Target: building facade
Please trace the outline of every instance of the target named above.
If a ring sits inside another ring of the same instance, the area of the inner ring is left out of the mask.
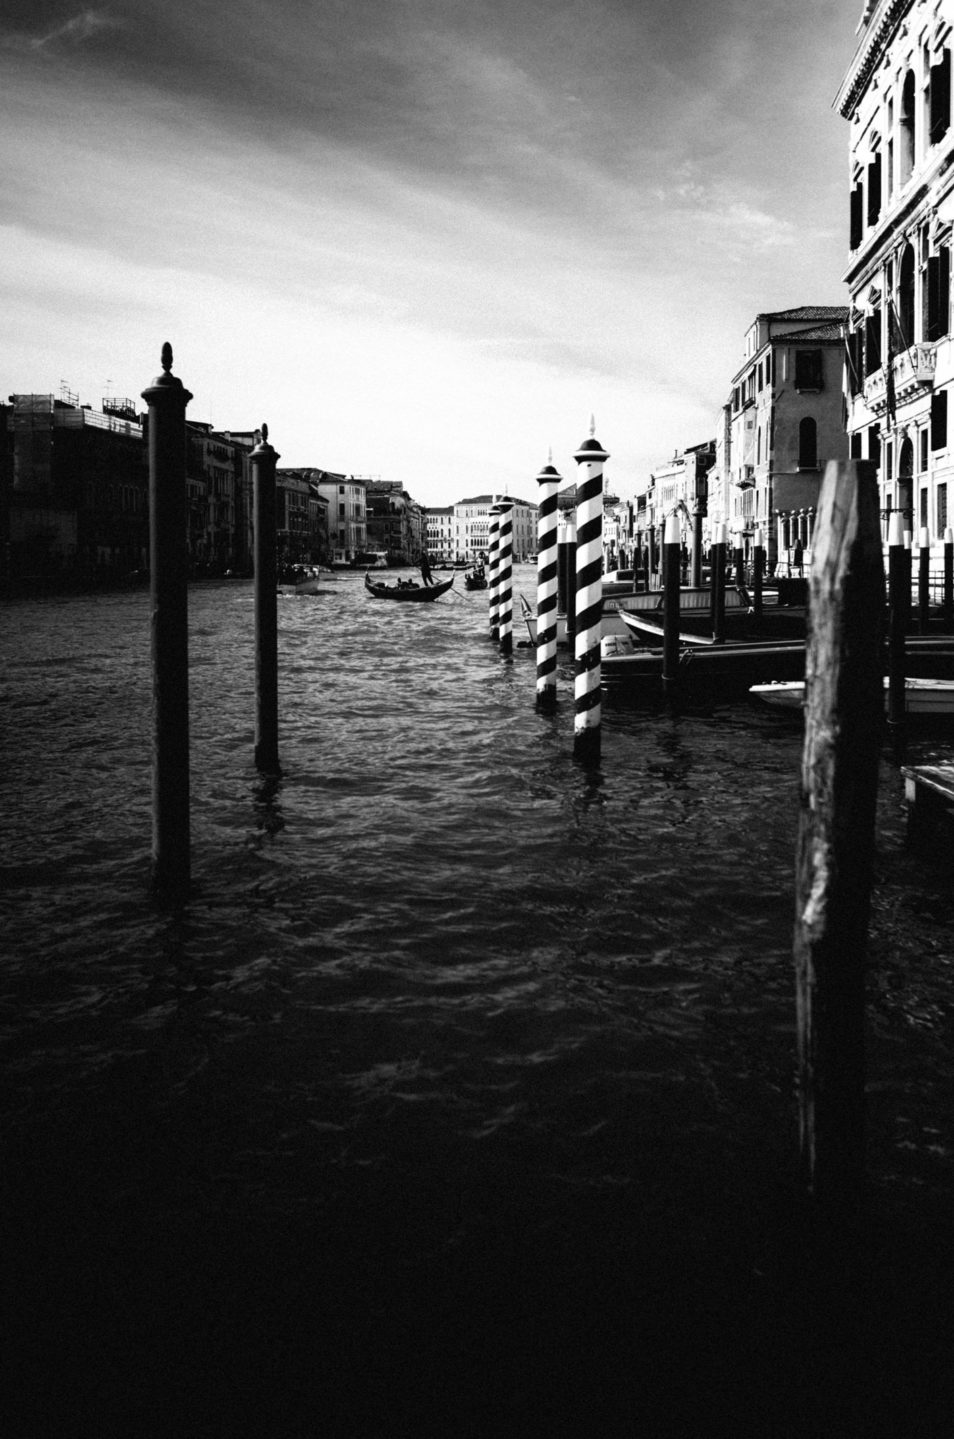
[[[797,539],[809,551],[821,480],[828,461],[848,458],[844,403],[845,341],[848,311],[846,306],[805,306],[757,315],[745,335],[743,363],[733,377],[729,399],[723,409],[715,447],[715,462],[708,475],[708,533],[710,541],[715,523],[727,523],[731,544],[749,554],[757,527],[761,529],[771,575],[788,566]]]
[[[926,529],[931,545],[940,543],[949,524],[954,452],[948,420],[949,395],[954,381],[954,345],[951,334],[951,250],[954,219],[954,132],[951,125],[951,64],[954,0],[871,0],[861,13],[856,51],[833,104],[849,125],[850,261],[845,277],[850,299],[847,426],[851,456],[872,459],[879,465],[879,490],[885,529],[890,511],[899,510],[915,540]]]

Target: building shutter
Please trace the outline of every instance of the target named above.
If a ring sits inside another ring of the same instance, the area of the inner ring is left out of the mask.
[[[822,350],[797,350],[795,358],[795,389],[801,391],[820,391],[822,387]]]
[[[862,386],[863,344],[863,334],[861,330],[850,331],[847,338],[848,385],[851,396],[858,394]]]
[[[864,370],[866,377],[881,368],[881,348],[880,344],[881,314],[880,309],[865,317],[865,363]]]
[[[936,451],[947,447],[947,390],[936,391],[932,396],[931,409],[931,449]]]

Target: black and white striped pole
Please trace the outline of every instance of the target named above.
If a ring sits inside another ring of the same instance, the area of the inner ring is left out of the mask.
[[[498,599],[498,624],[499,646],[502,655],[511,656],[513,649],[512,575],[513,571],[513,505],[508,501],[499,503]]]
[[[594,763],[599,761],[601,741],[601,636],[602,594],[603,464],[610,457],[595,438],[595,420],[591,420],[590,435],[575,454],[582,476],[577,485],[577,503],[575,612],[576,642],[574,755],[585,762]]]
[[[536,477],[541,490],[538,517],[537,554],[536,703],[540,710],[551,711],[556,707],[556,682],[558,571],[557,561],[558,495],[561,477],[553,465],[551,452],[548,462]]]
[[[495,503],[490,506],[488,514],[488,599],[490,636],[493,642],[497,643],[499,639],[499,506]]]

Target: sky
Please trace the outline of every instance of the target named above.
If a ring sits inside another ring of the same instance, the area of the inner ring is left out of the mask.
[[[396,481],[430,507],[493,491],[536,501],[535,477],[549,457],[569,483],[590,424],[608,453],[606,485],[624,498],[643,490],[654,466],[713,436],[754,315],[798,305],[846,303],[849,129],[831,105],[854,51],[862,0],[198,0],[123,0],[85,7],[59,0],[5,0],[0,13],[0,316],[0,394],[73,392],[98,409],[103,394],[138,397],[159,372],[162,342],[172,342],[175,373],[193,395],[187,418],[241,431],[266,423],[282,467],[310,466]]]

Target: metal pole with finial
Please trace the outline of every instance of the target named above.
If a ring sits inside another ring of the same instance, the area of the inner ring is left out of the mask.
[[[499,503],[498,599],[498,630],[500,653],[505,656],[511,656],[513,649],[513,505],[509,501]]]
[[[279,456],[268,441],[268,426],[263,424],[260,431],[261,439],[249,456],[253,476],[256,716],[254,762],[260,771],[272,775],[281,775],[278,753],[278,686],[276,469]]]
[[[575,707],[574,754],[578,759],[592,763],[599,762],[601,741],[601,643],[602,587],[603,465],[609,455],[595,438],[595,420],[591,416],[590,437],[583,442],[574,456],[581,468],[582,476],[577,487],[577,507],[575,617]]]
[[[538,520],[536,665],[536,702],[539,709],[549,711],[556,707],[558,567],[557,562],[558,494],[561,477],[553,465],[551,450],[547,464],[536,477],[541,490]]]
[[[663,571],[663,641],[662,678],[664,694],[670,699],[674,697],[678,686],[680,618],[680,527],[678,514],[674,511],[666,519],[664,530]]]
[[[162,374],[142,392],[148,411],[151,630],[153,683],[153,807],[152,853],[154,889],[162,899],[175,902],[186,898],[190,883],[190,794],[188,690],[188,568],[185,410],[192,396],[172,373],[173,349],[167,341],[161,351]]]

